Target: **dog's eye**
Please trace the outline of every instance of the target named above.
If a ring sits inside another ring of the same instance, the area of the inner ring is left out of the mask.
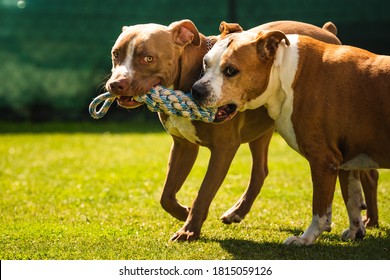
[[[236,73],[237,75],[239,71],[236,69],[230,66],[229,66],[225,68],[223,72],[223,74],[227,77],[232,77],[236,75]]]
[[[149,63],[153,62],[154,61],[154,57],[152,56],[145,56],[143,59],[144,62]]]
[[[112,55],[114,59],[118,59],[119,57],[119,52],[118,51],[114,51],[113,50]]]

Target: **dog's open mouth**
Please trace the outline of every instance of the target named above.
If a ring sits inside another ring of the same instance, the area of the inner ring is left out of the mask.
[[[133,96],[121,96],[117,98],[117,101],[118,105],[124,108],[131,109],[138,107],[143,105],[145,103],[138,102],[133,99]]]
[[[139,107],[145,104],[145,103],[134,100],[134,96],[118,96],[117,101],[118,105],[122,107],[127,109],[131,109]],[[158,78],[152,84],[154,85],[151,87],[154,87],[162,84],[162,79]],[[146,91],[145,92],[146,94]]]
[[[237,111],[237,105],[233,104],[229,104],[219,107],[215,116],[214,123],[221,123],[230,120],[236,115]]]

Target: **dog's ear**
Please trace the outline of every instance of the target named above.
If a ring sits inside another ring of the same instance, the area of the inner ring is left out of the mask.
[[[290,43],[286,36],[283,32],[279,31],[271,31],[265,32],[261,31],[258,35],[256,39],[257,53],[259,59],[264,62],[270,60],[274,58],[278,49],[279,45],[282,40],[285,40],[285,45],[290,45]]]
[[[169,29],[173,31],[175,42],[182,46],[185,46],[189,44],[193,44],[195,46],[200,46],[200,36],[198,31],[195,25],[192,21],[188,20],[182,20],[180,21],[174,22],[169,25]]]
[[[221,34],[221,37],[223,37],[227,35],[228,34],[238,32],[242,32],[243,30],[241,26],[237,23],[228,23],[224,21],[223,21],[220,23],[219,30]]]

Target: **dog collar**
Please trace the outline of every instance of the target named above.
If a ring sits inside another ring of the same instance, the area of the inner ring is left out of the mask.
[[[206,37],[206,43],[207,49],[207,53],[210,51],[213,46],[213,44],[210,38],[208,37]]]
[[[206,45],[207,49],[206,54],[210,51],[213,46],[213,43],[211,39],[209,38],[211,37],[206,37]],[[199,79],[203,77],[205,73],[204,69],[202,67],[201,73],[200,71]]]

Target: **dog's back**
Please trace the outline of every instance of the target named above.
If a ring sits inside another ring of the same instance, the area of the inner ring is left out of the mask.
[[[335,92],[338,96],[349,97],[353,99],[357,97],[364,99],[371,99],[370,103],[374,100],[386,103],[390,102],[390,56],[378,55],[356,47],[343,45],[339,46],[325,43],[306,36],[299,36],[299,49],[305,51],[300,51],[299,59],[302,65],[301,74],[304,73],[313,77],[312,81],[317,84],[327,85],[323,87],[317,87],[314,91],[323,91],[324,96],[331,92]],[[338,89],[333,91],[328,90],[333,87]],[[350,100],[355,104],[360,102],[355,100]],[[338,81],[337,83],[332,83],[331,80]],[[327,81],[319,81],[322,79],[327,79]],[[315,59],[318,63],[312,63]],[[362,104],[362,106],[366,105],[367,103]]]
[[[327,43],[339,45],[341,44],[340,40],[337,37],[337,28],[333,23],[329,22],[325,23],[322,28],[306,23],[299,22],[293,21],[289,21],[278,21],[266,23],[248,30],[249,31],[258,33],[263,30],[280,30],[287,34],[297,34],[309,36],[311,37]]]

